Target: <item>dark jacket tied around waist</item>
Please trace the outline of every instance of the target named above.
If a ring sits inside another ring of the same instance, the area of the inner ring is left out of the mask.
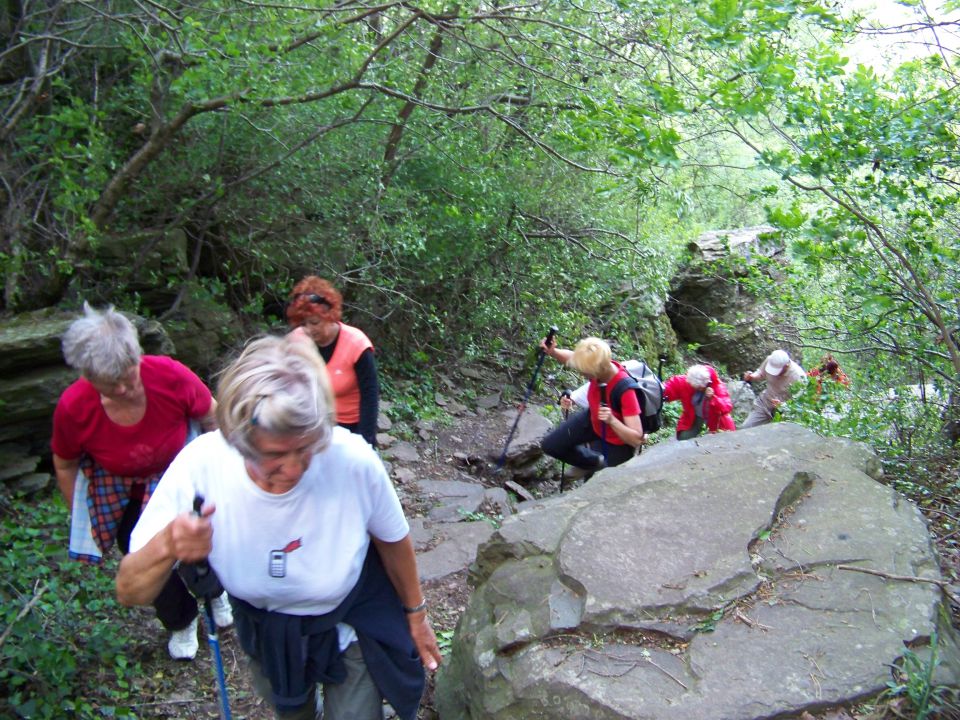
[[[425,684],[424,670],[408,628],[408,623],[399,598],[384,569],[375,547],[371,543],[359,580],[338,608],[326,614],[315,616],[299,616],[259,609],[233,597],[236,629],[243,650],[260,664],[272,687],[274,703],[280,711],[302,707],[315,683],[342,683],[347,675],[339,648],[336,624],[342,622],[351,625],[356,631],[365,664],[380,693],[392,706],[402,720],[415,720]]]

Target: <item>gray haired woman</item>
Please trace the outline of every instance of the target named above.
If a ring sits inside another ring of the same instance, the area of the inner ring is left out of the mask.
[[[215,406],[210,391],[196,375],[180,363],[168,357],[143,355],[132,322],[111,307],[100,313],[84,303],[84,315],[72,323],[61,340],[66,362],[82,375],[60,397],[53,417],[52,451],[57,483],[71,512],[70,557],[96,565],[115,542],[126,554],[131,530],[167,466],[186,443],[190,420],[210,429],[215,427]],[[170,579],[154,603],[158,618],[171,635],[167,648],[174,659],[192,659],[197,651],[197,604],[178,577]],[[226,598],[214,601],[218,623],[224,626],[233,622]]]
[[[384,697],[403,720],[414,720],[425,683],[423,668],[436,669],[440,655],[421,588],[409,528],[396,493],[375,451],[360,437],[335,424],[335,405],[326,371],[314,344],[292,338],[267,337],[253,340],[219,380],[217,414],[221,431],[204,435],[186,447],[166,472],[131,537],[131,554],[123,558],[117,578],[117,594],[121,604],[147,604],[157,595],[176,563],[207,559],[232,599],[240,644],[249,657],[255,689],[275,704],[279,718],[314,719],[318,684],[323,684],[323,717],[329,720],[381,720]],[[199,516],[190,511],[198,493],[207,500]]]
[[[664,391],[664,402],[681,401],[683,409],[678,421],[676,435],[678,440],[695,439],[705,428],[711,433],[726,431],[734,431],[736,427],[731,415],[733,405],[726,387],[712,366],[703,364],[697,364],[689,367],[684,375],[676,375],[666,381]]]

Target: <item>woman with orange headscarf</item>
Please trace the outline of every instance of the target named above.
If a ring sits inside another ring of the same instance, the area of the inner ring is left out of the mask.
[[[316,276],[308,276],[296,283],[290,295],[285,315],[294,335],[313,341],[326,364],[336,402],[337,423],[354,433],[359,434],[373,447],[377,446],[376,435],[379,406],[379,388],[372,342],[362,331],[341,321],[342,307],[342,296],[328,281]]]
[[[823,381],[826,377],[832,379],[836,382],[845,387],[849,387],[850,381],[838,363],[830,353],[823,357],[819,366],[813,370],[809,371],[808,376],[817,378],[817,387],[816,394],[820,395],[822,391]]]

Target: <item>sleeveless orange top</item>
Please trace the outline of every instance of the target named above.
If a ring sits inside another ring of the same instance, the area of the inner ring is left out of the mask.
[[[354,367],[358,359],[363,352],[373,347],[368,337],[360,330],[341,322],[334,352],[327,364],[327,369],[335,397],[337,422],[343,424],[354,424],[360,421],[360,392]]]

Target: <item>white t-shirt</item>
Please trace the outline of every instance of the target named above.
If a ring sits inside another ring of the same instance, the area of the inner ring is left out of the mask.
[[[336,608],[358,581],[371,536],[387,542],[401,541],[410,531],[395,491],[376,452],[358,435],[336,426],[330,446],[315,456],[297,486],[280,496],[263,491],[248,477],[242,456],[224,440],[219,431],[203,435],[184,448],[167,469],[131,535],[130,551],[137,551],[181,512],[190,511],[197,492],[217,507],[211,518],[214,544],[209,559],[227,592],[259,608],[296,615],[321,615]]]

